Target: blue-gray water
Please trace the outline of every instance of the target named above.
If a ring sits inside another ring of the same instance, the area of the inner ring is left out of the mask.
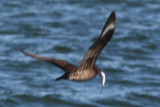
[[[1,0],[0,3],[0,107],[46,107],[65,106],[72,107],[76,106],[115,107],[160,107],[160,0],[93,0],[95,1],[87,0],[20,0]],[[117,24],[113,39],[111,41],[104,49],[97,61],[97,65],[104,71],[107,77],[105,87],[103,91],[101,89],[101,79],[99,76],[89,81],[84,82],[62,81],[55,82],[54,80],[65,72],[54,66],[47,63],[38,61],[22,54],[16,49],[20,48],[30,52],[45,56],[58,58],[66,60],[79,66],[84,54],[89,47],[99,35],[108,17],[112,10],[115,10],[117,18]]]

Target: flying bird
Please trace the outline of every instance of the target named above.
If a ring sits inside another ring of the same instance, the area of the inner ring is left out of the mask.
[[[50,58],[37,55],[26,52],[22,50],[20,51],[23,53],[28,56],[32,57],[41,61],[44,61],[52,64],[60,68],[66,72],[55,80],[58,80],[67,79],[77,81],[84,81],[89,80],[93,78],[97,75],[100,75],[102,78],[102,87],[104,88],[105,81],[106,81],[105,77],[105,73],[101,71],[101,70],[99,67],[95,66],[96,62],[97,59],[99,55],[103,49],[111,39],[113,35],[115,29],[116,23],[116,16],[114,10],[110,15],[103,28],[101,33],[99,37],[89,48],[85,54],[81,63],[79,66],[77,66],[68,62],[64,60],[54,58]]]

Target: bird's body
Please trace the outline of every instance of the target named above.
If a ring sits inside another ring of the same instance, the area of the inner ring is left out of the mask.
[[[99,55],[103,49],[111,39],[113,35],[115,29],[116,21],[116,17],[114,12],[112,12],[107,21],[98,39],[90,46],[88,50],[84,56],[84,57],[80,65],[81,66],[76,66],[66,61],[60,59],[44,57],[32,54],[29,53],[22,50],[20,51],[26,55],[30,56],[39,60],[48,62],[57,66],[66,72],[60,77],[55,80],[68,79],[78,81],[82,81],[89,80],[93,78],[98,74],[102,76],[102,83],[104,87],[105,79],[105,75],[99,68],[95,66],[96,61]]]
[[[78,70],[74,72],[69,74],[69,79],[72,80],[80,81],[89,80],[95,77],[98,73],[99,72],[95,69],[83,69],[85,70],[81,69],[78,69]]]

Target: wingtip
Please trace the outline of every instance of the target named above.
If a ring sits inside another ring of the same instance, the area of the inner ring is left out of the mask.
[[[17,49],[24,54],[27,53],[22,49]]]
[[[25,55],[33,57],[33,55],[27,52],[22,49],[19,49],[20,53],[21,52]]]
[[[116,15],[115,11],[112,11],[112,12],[109,17],[110,20],[114,22],[115,25],[116,23]]]
[[[103,29],[101,33],[100,39],[101,38],[105,37],[103,36],[106,35],[108,31],[113,30],[113,33],[116,26],[116,16],[115,11],[112,11]],[[112,36],[111,34],[110,36]]]
[[[114,9],[111,13],[111,15],[115,16],[115,12]]]

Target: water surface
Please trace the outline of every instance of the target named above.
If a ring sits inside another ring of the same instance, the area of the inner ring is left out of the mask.
[[[160,29],[160,1],[158,0],[150,1],[152,0],[133,0],[97,0],[91,1],[87,0],[83,1],[73,0],[43,0],[29,1],[25,0],[21,1],[13,0],[1,0],[0,7],[0,70],[0,107],[49,107],[53,106],[68,107],[81,106],[106,107],[160,107],[160,44]],[[58,77],[63,74],[62,70],[54,66],[31,58],[24,55],[17,50],[20,48],[30,52],[45,56],[58,58],[66,60],[77,65],[79,65],[87,49],[99,35],[109,15],[114,9],[117,16],[117,24],[113,39],[111,41],[104,49],[98,59],[96,64],[106,73],[106,84],[103,92],[101,89],[101,78],[99,76],[89,81],[79,83],[72,81],[61,81],[55,82],[54,80]]]

